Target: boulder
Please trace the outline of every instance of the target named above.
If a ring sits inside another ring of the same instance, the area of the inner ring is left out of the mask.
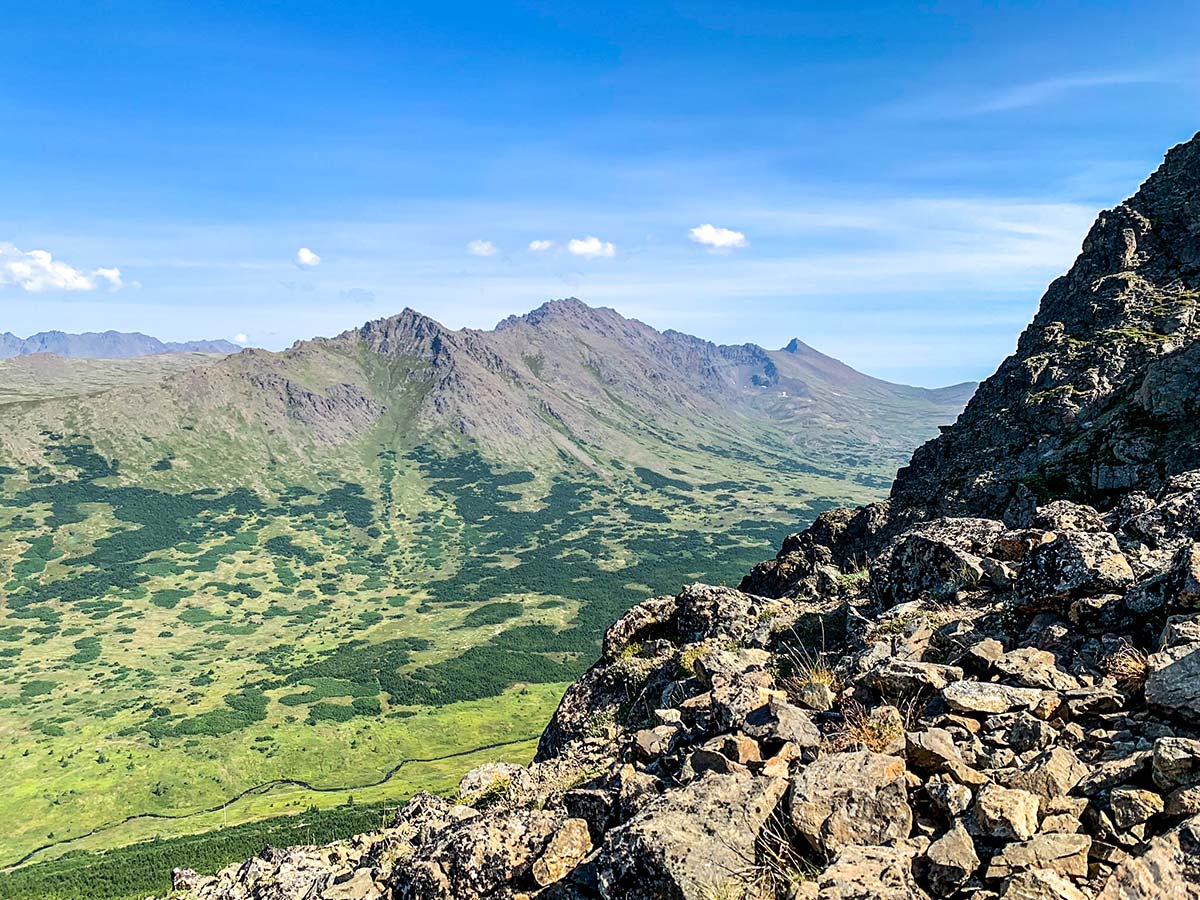
[[[1097,900],[1200,900],[1200,817],[1194,817],[1167,834],[1153,839],[1144,851],[1121,862],[1108,880]]]
[[[992,838],[1011,840],[1027,840],[1037,832],[1040,801],[1038,796],[1023,790],[1006,788],[995,785],[987,785],[977,795],[974,807],[976,821],[982,834]]]
[[[936,896],[946,896],[972,876],[980,864],[973,842],[962,822],[955,822],[951,829],[930,845],[923,858],[922,872],[925,880]]]
[[[951,708],[963,712],[975,714],[997,714],[1019,709],[1031,709],[1042,699],[1044,692],[1038,689],[972,681],[960,681],[949,685],[942,692],[943,697]]]
[[[1193,720],[1200,720],[1200,641],[1171,647],[1150,655],[1148,659],[1149,673],[1145,686],[1145,698],[1153,705]]]
[[[1165,806],[1162,796],[1156,792],[1129,786],[1117,787],[1110,793],[1109,806],[1113,822],[1119,829],[1125,830],[1145,822],[1155,815],[1163,813]]]
[[[529,874],[562,825],[562,815],[545,810],[516,810],[509,812],[483,815],[468,819],[447,829],[435,844],[398,863],[392,879],[392,889],[397,900],[471,900],[485,896]]]
[[[1085,893],[1064,877],[1053,870],[1036,868],[1023,870],[1007,880],[1000,893],[1000,900],[1091,900],[1091,896]]]
[[[1134,576],[1128,561],[1113,536],[1109,533],[1062,531],[1051,542],[1037,545],[1028,555],[1018,577],[1015,589],[1018,602],[1027,608],[1043,608],[1051,601],[1077,596],[1095,595],[1122,590],[1133,584]]]
[[[916,883],[912,874],[912,853],[903,849],[888,847],[851,845],[843,848],[819,878],[816,900],[928,900],[928,896]]]
[[[904,761],[896,757],[865,751],[823,755],[794,775],[789,806],[790,818],[797,832],[815,849],[830,855],[849,845],[875,845],[906,838],[912,829],[913,815],[908,803]]]
[[[1151,773],[1154,784],[1165,791],[1189,787],[1200,784],[1200,740],[1177,737],[1164,737],[1157,740],[1154,744]]]
[[[1063,747],[1053,747],[1034,758],[1029,765],[1009,776],[1006,783],[1009,787],[1027,791],[1036,794],[1045,800],[1051,800],[1067,794],[1089,774],[1089,768],[1071,751]]]
[[[890,699],[909,698],[923,691],[938,691],[963,678],[963,671],[960,667],[922,662],[894,657],[889,657],[872,668],[863,678],[864,682],[874,689],[882,696]]]
[[[1025,842],[1007,844],[990,862],[985,875],[990,879],[1003,879],[1027,869],[1048,869],[1061,875],[1081,878],[1086,877],[1088,870],[1088,852],[1091,846],[1091,838],[1081,834],[1050,833],[1037,835]]]
[[[961,590],[975,588],[984,578],[981,555],[970,551],[970,547],[980,549],[990,544],[1003,529],[1001,523],[970,519],[946,519],[932,523],[902,537],[884,558],[884,563],[872,569],[872,583],[884,599],[892,604],[918,600],[943,600]]]
[[[820,744],[822,736],[806,712],[777,697],[772,697],[768,702],[747,714],[743,724],[745,734],[761,742],[776,746],[783,743],[793,743],[802,749],[816,749]]]
[[[571,818],[564,821],[532,868],[532,875],[537,884],[544,887],[562,880],[569,873],[591,852],[592,846],[588,823],[582,819]]]
[[[683,787],[671,790],[648,804],[634,818],[609,832],[596,861],[596,877],[601,894],[607,898],[664,897],[705,900],[754,859],[756,842],[787,789],[787,779],[754,777],[747,774],[719,775],[710,773]]]
[[[1024,687],[1063,691],[1080,687],[1078,680],[1060,668],[1056,656],[1048,651],[1032,647],[1022,647],[1005,654],[994,663],[994,668],[1004,675],[1008,681]]]

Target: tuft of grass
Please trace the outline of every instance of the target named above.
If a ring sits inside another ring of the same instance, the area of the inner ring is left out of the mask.
[[[644,645],[639,642],[635,642],[628,645],[622,649],[618,657],[619,661],[633,658],[639,656],[642,652]]]
[[[862,566],[851,571],[840,575],[834,581],[835,588],[840,592],[846,592],[857,589],[870,581],[870,574],[869,570],[866,566]]]
[[[1147,654],[1132,645],[1126,644],[1105,659],[1104,666],[1107,673],[1115,678],[1118,684],[1134,691],[1141,690],[1149,677],[1149,664]]]
[[[507,795],[511,786],[511,778],[501,777],[479,791],[461,798],[464,803],[478,809],[490,806],[502,799]]]
[[[847,749],[857,745],[862,745],[873,752],[882,752],[897,739],[903,736],[905,728],[902,716],[886,716],[877,714],[882,707],[876,710],[869,710],[858,701],[849,701],[842,706],[843,724],[829,739],[829,748],[836,751]]]
[[[787,674],[778,681],[791,698],[797,696],[807,684],[825,684],[836,695],[841,691],[842,685],[838,675],[825,659],[824,655],[811,653],[802,644],[785,648],[782,652]]]

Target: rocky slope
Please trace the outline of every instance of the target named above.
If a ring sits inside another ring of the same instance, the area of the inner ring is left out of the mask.
[[[9,332],[0,334],[0,359],[4,359],[42,353],[50,353],[67,358],[122,359],[169,353],[237,353],[242,347],[225,340],[207,340],[180,342],[165,342],[141,333],[123,333],[110,330],[102,333],[90,332],[75,334],[58,331],[42,332],[23,339]]]
[[[1200,897],[1200,461],[1196,458],[1197,332],[1192,299],[1200,285],[1195,238],[1200,225],[1200,140],[1179,146],[1133,200],[1101,216],[1071,273],[1051,286],[1033,327],[953,428],[918,452],[885,505],[828,512],[747,577],[739,590],[699,585],[641,603],[608,630],[601,660],[567,692],[530,767],[490,766],[468,774],[456,799],[417,796],[385,830],[328,846],[272,850],[211,877],[176,871],[181,896],[197,898],[368,898],[481,900],[485,898],[718,900],[722,898],[1109,900]]]

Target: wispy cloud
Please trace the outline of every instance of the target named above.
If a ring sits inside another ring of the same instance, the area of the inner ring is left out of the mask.
[[[904,99],[887,107],[884,111],[905,118],[928,119],[950,119],[1002,113],[1065,102],[1078,94],[1138,85],[1173,83],[1181,77],[1168,68],[1151,69],[1147,68],[1105,72],[1082,72],[1068,73],[1003,85],[982,85],[970,86]]]
[[[350,288],[339,292],[339,298],[344,301],[352,303],[366,305],[374,303],[376,296],[374,292],[361,288]]]
[[[610,258],[614,256],[616,251],[615,245],[611,242],[605,242],[594,236],[588,236],[581,239],[571,239],[568,244],[568,252],[574,255],[589,258]]]
[[[1171,80],[1164,73],[1148,71],[1130,71],[1088,74],[1076,74],[1042,79],[1013,86],[982,100],[969,111],[976,113],[1001,112],[1025,108],[1052,102],[1075,92],[1097,88],[1155,83]]]
[[[0,288],[8,285],[15,286],[29,293],[40,293],[57,290],[63,291],[86,292],[105,288],[111,291],[119,290],[123,285],[121,270],[114,267],[103,267],[87,272],[55,259],[49,251],[43,250],[22,251],[11,243],[0,243]]]
[[[554,247],[556,241],[545,239],[536,239],[529,242],[528,249],[532,252],[538,253],[548,251]]]
[[[489,257],[495,255],[498,251],[497,246],[492,242],[488,240],[472,240],[467,245],[468,252],[472,255],[480,257]]]

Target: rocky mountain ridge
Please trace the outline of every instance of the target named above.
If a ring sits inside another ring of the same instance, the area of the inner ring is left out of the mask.
[[[75,334],[58,331],[41,332],[22,339],[10,332],[0,333],[0,359],[5,359],[42,353],[50,353],[67,358],[122,359],[168,353],[237,353],[243,348],[227,340],[205,340],[181,342],[165,342],[141,333],[123,333],[110,330],[101,333],[89,332]]]
[[[699,585],[637,605],[607,631],[601,660],[567,691],[530,766],[484,766],[465,776],[455,799],[418,795],[383,830],[326,846],[271,850],[212,876],[176,871],[179,895],[204,900],[315,898],[362,900],[665,900],[1136,900],[1200,898],[1200,463],[1195,456],[1198,336],[1191,298],[1200,288],[1200,139],[1199,135],[1174,150],[1133,199],[1101,215],[1070,274],[1051,285],[1033,325],[953,428],[918,451],[885,504],[826,512],[734,589]]]

